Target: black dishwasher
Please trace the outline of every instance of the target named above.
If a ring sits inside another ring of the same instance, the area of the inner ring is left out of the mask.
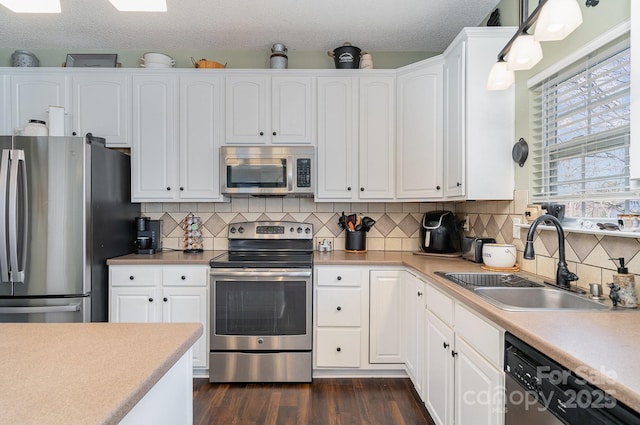
[[[627,425],[640,424],[640,414],[627,407],[597,387],[587,382],[553,360],[509,333],[505,333],[505,356],[506,392],[505,396],[506,406],[505,425],[533,425],[580,424]]]

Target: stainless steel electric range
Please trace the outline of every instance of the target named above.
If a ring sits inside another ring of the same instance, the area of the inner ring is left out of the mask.
[[[312,371],[312,287],[313,265],[313,228],[312,224],[293,222],[258,221],[229,224],[228,233],[228,252],[211,260],[210,369],[210,382],[310,382]]]

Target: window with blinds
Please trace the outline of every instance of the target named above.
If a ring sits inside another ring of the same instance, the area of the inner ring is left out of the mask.
[[[629,174],[630,114],[630,48],[628,39],[598,51],[533,87],[534,135],[532,162],[533,168],[533,199],[537,201],[551,201],[566,204],[566,216],[580,216],[607,217],[636,207],[638,195],[631,190]]]

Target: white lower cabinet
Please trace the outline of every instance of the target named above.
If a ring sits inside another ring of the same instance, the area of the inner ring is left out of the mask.
[[[370,363],[404,363],[404,356],[402,340],[404,323],[403,313],[404,309],[403,272],[398,270],[382,271],[370,271],[370,347],[369,351]]]
[[[434,421],[439,425],[458,424],[483,424],[500,425],[504,423],[504,373],[502,369],[503,332],[498,328],[447,295],[428,285],[427,290],[427,308],[425,324],[426,335],[424,360],[425,372],[423,387],[425,404]]]
[[[423,363],[424,351],[424,318],[426,305],[425,304],[425,288],[426,283],[420,278],[409,272],[404,272],[404,280],[403,284],[404,294],[404,319],[403,334],[405,358],[405,365],[407,373],[411,379],[418,394],[423,398],[423,373],[424,367]]]
[[[109,322],[128,322],[203,323],[203,334],[192,348],[194,368],[204,369],[208,368],[208,325],[209,321],[208,306],[208,266],[192,265],[187,266],[177,265],[165,265],[161,266],[109,266],[109,289],[110,293]]]

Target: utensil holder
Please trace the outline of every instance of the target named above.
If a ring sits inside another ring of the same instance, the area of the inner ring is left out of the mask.
[[[366,252],[366,231],[346,231],[345,251],[350,252]]]

